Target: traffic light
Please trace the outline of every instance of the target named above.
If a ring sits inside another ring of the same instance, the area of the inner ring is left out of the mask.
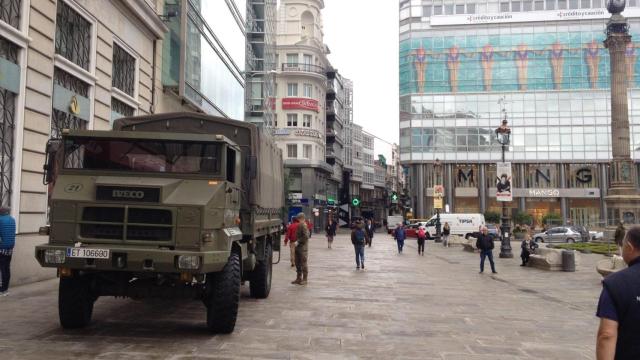
[[[360,197],[353,197],[351,203],[354,207],[356,207],[360,206],[361,202],[362,201],[358,198]]]

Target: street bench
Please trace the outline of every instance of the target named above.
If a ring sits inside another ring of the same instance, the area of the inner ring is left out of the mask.
[[[544,270],[553,271],[563,271],[563,264],[562,249],[557,249],[545,248],[541,247],[536,249],[534,253],[530,255],[528,266]],[[577,266],[579,260],[579,256],[577,252],[575,254],[575,261]]]
[[[623,258],[617,255],[610,257],[612,258],[603,259],[597,262],[596,269],[598,273],[605,277],[613,273],[621,270],[627,267],[626,263],[624,262]]]

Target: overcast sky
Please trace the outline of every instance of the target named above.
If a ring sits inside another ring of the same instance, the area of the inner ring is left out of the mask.
[[[398,2],[393,0],[374,1],[370,0],[325,0],[325,8],[323,12],[324,40],[331,51],[329,58],[332,64],[341,74],[354,81],[354,119],[356,123],[362,125],[366,131],[392,143],[398,143],[399,130],[398,119],[399,115],[398,94]],[[385,144],[376,140],[376,153],[383,153],[389,160],[390,148]]]

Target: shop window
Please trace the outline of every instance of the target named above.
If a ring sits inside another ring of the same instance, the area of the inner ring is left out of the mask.
[[[74,115],[71,109],[67,112],[54,108],[53,111],[51,134],[53,138],[59,137],[63,129],[86,129],[86,120]],[[54,84],[62,87],[74,93],[82,96],[86,98],[89,96],[89,85],[77,78],[62,70],[55,68],[54,71]]]
[[[298,115],[296,114],[287,114],[287,126],[290,127],[297,127],[298,125]]]
[[[131,97],[134,97],[135,85],[135,79],[136,59],[121,47],[114,43],[113,45],[112,80],[112,86],[120,90]]]
[[[20,16],[21,0],[2,0],[0,3],[0,20],[4,22],[17,29],[20,23]]]
[[[91,39],[91,23],[74,10],[63,0],[59,0],[57,6],[55,45],[55,53],[60,55],[86,70],[89,70],[90,61]]]
[[[297,144],[290,144],[288,145],[287,146],[287,156],[288,158],[292,158],[294,159],[298,157],[297,154]]]
[[[16,94],[4,88],[0,88],[0,188],[0,206],[11,206],[11,199],[13,188],[13,180],[14,174],[13,169],[15,156],[14,152],[15,142],[15,124],[16,126],[15,110]],[[0,37],[0,57],[12,63],[17,64],[18,60],[18,47],[12,43]],[[3,11],[8,11],[11,9],[4,9]]]

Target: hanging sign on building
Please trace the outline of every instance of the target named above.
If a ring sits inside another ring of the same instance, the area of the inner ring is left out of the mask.
[[[15,94],[19,93],[20,79],[20,67],[16,64],[0,56],[0,88],[6,89]]]
[[[430,26],[455,25],[494,24],[499,23],[538,22],[573,20],[607,19],[611,16],[605,8],[598,8],[596,9],[578,9],[547,11],[521,12],[478,14],[442,15],[430,16]],[[622,15],[628,18],[640,16],[640,9],[633,9],[629,8],[624,11]]]
[[[444,197],[444,186],[442,185],[435,185],[433,191],[433,196],[436,198],[440,198]]]
[[[496,193],[496,200],[508,202],[509,201],[513,201],[512,186],[512,176],[511,163],[497,163]]]
[[[304,98],[282,98],[282,110],[309,110],[319,112],[319,104],[317,100]]]
[[[322,138],[321,134],[316,130],[310,129],[297,129],[292,133],[296,136],[300,136],[316,138]]]
[[[434,200],[434,209],[442,209],[443,207],[443,198],[441,197],[435,197]]]
[[[90,121],[90,110],[89,112],[90,103],[89,99],[74,92],[54,83],[53,94],[53,108],[86,121]]]

